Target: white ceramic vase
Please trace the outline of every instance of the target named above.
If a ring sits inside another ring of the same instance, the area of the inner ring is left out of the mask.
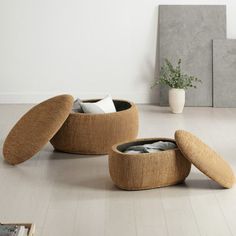
[[[175,113],[182,113],[185,103],[185,91],[186,90],[182,89],[171,88],[169,91],[169,104],[172,112]]]

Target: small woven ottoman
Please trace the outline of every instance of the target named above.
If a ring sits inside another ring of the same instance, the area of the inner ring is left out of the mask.
[[[71,113],[65,122],[60,129],[56,134],[50,141],[54,148],[59,151],[71,153],[86,154],[107,154],[112,145],[116,143],[123,142],[137,137],[139,125],[138,112],[137,108],[134,103],[122,100],[113,100],[117,111],[113,113],[99,114],[77,113]],[[84,102],[95,102],[99,100],[87,100]]]
[[[182,154],[178,148],[154,153],[140,153],[136,154],[124,153],[123,151],[131,146],[147,144],[152,143],[159,141],[165,141],[176,142],[172,139],[160,138],[152,138],[150,139],[140,139],[118,144],[114,145],[110,151],[109,156],[109,170],[111,178],[115,185],[122,189],[129,190],[135,190],[150,189],[154,188],[167,186],[172,185],[183,182],[189,174],[191,168],[191,164]]]

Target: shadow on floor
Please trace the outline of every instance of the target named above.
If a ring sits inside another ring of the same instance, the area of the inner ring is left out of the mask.
[[[204,189],[208,190],[217,189],[225,189],[222,187],[214,181],[209,178],[205,177],[204,174],[196,172],[191,172],[189,176],[189,177],[186,178],[185,182],[184,182],[178,186],[183,187],[185,187],[193,189]]]
[[[33,161],[31,165],[20,165],[15,168],[14,172],[26,180],[29,179],[36,182],[41,178],[48,183],[56,184],[58,188],[63,187],[79,188],[83,191],[88,192],[86,191],[109,192],[119,192],[121,191],[126,192],[128,191],[121,190],[114,185],[109,175],[107,156],[93,156],[70,154],[58,152],[45,153],[45,158],[42,151],[39,157],[40,160],[34,165],[41,165],[43,170],[42,173],[38,172],[38,167],[34,168]],[[168,191],[173,189],[181,191],[207,190],[209,191],[223,189],[223,188],[212,180],[207,178],[201,172],[192,171],[186,179],[186,181],[178,185],[168,187]],[[4,162],[4,166],[9,164]],[[9,167],[13,167],[9,165]]]
[[[51,153],[49,157],[51,160],[55,160],[72,159],[89,158],[97,158],[105,156],[103,155],[88,155],[72,153],[68,153],[56,150],[52,150],[54,151],[49,153]]]

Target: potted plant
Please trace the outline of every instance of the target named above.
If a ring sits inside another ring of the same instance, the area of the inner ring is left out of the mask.
[[[185,90],[189,88],[196,88],[196,83],[201,82],[201,80],[193,76],[189,76],[189,75],[183,73],[181,69],[181,59],[178,60],[178,64],[175,68],[168,59],[165,59],[165,64],[161,67],[160,72],[159,80],[155,80],[154,86],[159,85],[157,84],[166,85],[170,87],[169,92],[169,104],[171,109],[173,113],[182,113],[184,107],[185,101]]]

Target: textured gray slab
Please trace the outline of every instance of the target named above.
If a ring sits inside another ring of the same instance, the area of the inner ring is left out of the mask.
[[[186,91],[186,106],[213,106],[213,86],[212,82],[213,64],[212,59],[213,55],[212,50],[212,39],[226,39],[226,6],[220,5],[172,5],[161,5],[159,9],[159,69],[166,57],[173,62],[177,62],[178,58],[181,58],[183,63],[182,68],[188,74],[196,76],[204,82],[199,85],[197,89],[190,89]],[[168,105],[168,88],[165,86],[161,86],[160,91],[160,105]]]
[[[214,107],[236,107],[236,40],[229,39],[227,40],[213,40],[213,99],[213,103]]]

